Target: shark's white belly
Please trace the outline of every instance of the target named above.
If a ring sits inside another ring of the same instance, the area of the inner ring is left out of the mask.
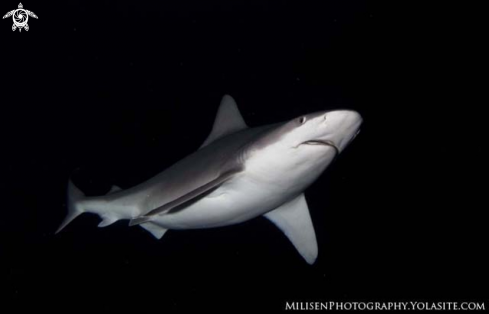
[[[184,229],[207,228],[225,226],[240,223],[264,214],[274,209],[290,199],[291,195],[285,191],[281,191],[263,182],[258,182],[243,173],[222,185],[210,194],[187,207],[175,212],[156,216],[152,221],[162,227],[169,229]]]
[[[281,169],[273,170],[272,166],[265,170],[254,168],[242,172],[205,197],[186,207],[177,211],[156,216],[151,220],[165,229],[184,229],[207,228],[225,226],[240,223],[264,214],[275,209],[298,196],[314,181],[333,159],[334,155],[330,155],[317,163],[311,163],[304,167],[299,166],[285,172]]]

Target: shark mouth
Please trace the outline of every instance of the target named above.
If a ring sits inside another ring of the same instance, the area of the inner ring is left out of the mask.
[[[339,149],[333,141],[327,140],[310,140],[303,143],[301,144],[312,145],[318,145],[329,146],[335,149],[336,155],[340,154],[339,153]]]

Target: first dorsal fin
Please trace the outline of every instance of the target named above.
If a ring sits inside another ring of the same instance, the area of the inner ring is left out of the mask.
[[[200,148],[204,147],[216,140],[224,136],[247,128],[247,126],[238,109],[235,101],[232,97],[228,95],[224,95],[221,101],[214,123],[212,130],[210,134]]]

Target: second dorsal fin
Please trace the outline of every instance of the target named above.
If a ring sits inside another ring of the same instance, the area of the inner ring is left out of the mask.
[[[216,140],[222,137],[227,135],[248,128],[238,109],[235,101],[232,97],[228,95],[224,95],[222,99],[214,122],[213,127],[211,132],[200,148],[204,147]]]

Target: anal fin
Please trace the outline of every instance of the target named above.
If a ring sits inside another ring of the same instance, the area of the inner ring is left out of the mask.
[[[101,215],[102,220],[98,225],[98,227],[105,227],[110,225],[118,220],[119,219],[115,216],[111,215]]]
[[[140,224],[140,226],[152,234],[155,238],[160,239],[161,239],[168,230],[155,224],[151,222],[148,222]]]

